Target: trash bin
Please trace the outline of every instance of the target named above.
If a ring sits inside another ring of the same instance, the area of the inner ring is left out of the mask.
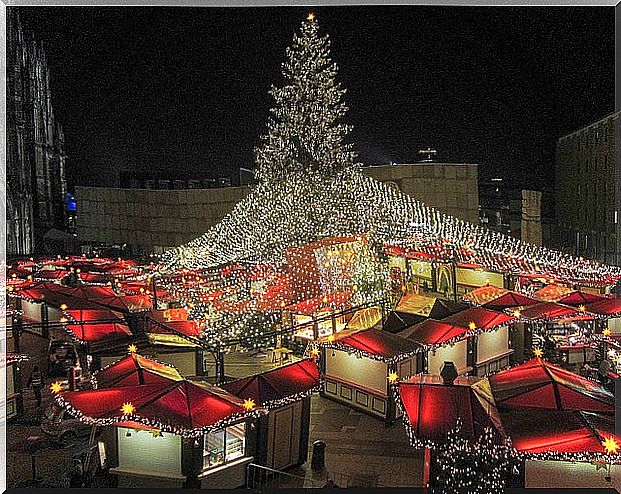
[[[326,443],[320,440],[318,440],[313,442],[313,451],[311,465],[312,470],[321,470],[325,468],[325,451]]]

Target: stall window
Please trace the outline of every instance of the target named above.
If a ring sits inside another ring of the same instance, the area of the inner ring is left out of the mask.
[[[203,457],[204,459],[203,464],[204,468],[212,468],[235,460],[244,456],[245,450],[245,423],[241,423],[205,435],[205,443]]]

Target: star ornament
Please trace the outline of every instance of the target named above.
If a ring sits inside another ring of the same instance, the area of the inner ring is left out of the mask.
[[[50,389],[52,393],[56,394],[60,392],[62,389],[62,385],[58,380],[50,385]]]
[[[605,337],[609,337],[611,334],[612,333],[610,329],[608,328],[607,328],[603,330],[603,336]]]
[[[316,357],[318,357],[320,352],[318,347],[313,347],[310,352],[311,356]]]
[[[607,454],[616,454],[619,448],[619,445],[613,436],[609,436],[609,437],[605,439],[602,443],[602,445],[604,448]]]
[[[250,411],[256,407],[255,402],[251,399],[246,399],[245,401],[244,399],[243,407],[248,411]]]
[[[472,331],[476,329],[476,327],[477,327],[475,322],[473,321],[469,323],[469,329]]]
[[[128,347],[128,349],[129,353],[133,354],[137,352],[137,346],[134,344],[130,344]]]
[[[312,22],[315,20],[316,16],[313,12],[309,13],[307,17],[307,21]]]
[[[163,437],[161,430],[152,429],[149,431],[153,438],[159,437]]]
[[[543,351],[541,348],[537,347],[535,349],[534,347],[533,354],[536,356],[534,357],[541,358],[543,355]]]
[[[132,403],[127,402],[129,403],[124,403],[121,408],[121,412],[123,416],[128,416],[133,414],[135,410],[135,408]]]
[[[391,372],[388,376],[387,378],[388,380],[391,384],[396,382],[398,378],[398,374],[394,372]]]

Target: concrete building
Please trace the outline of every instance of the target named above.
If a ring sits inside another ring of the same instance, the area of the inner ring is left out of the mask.
[[[8,256],[22,255],[45,252],[44,239],[47,230],[65,230],[65,198],[66,192],[64,134],[53,112],[50,84],[50,76],[46,56],[41,44],[23,31],[16,8],[8,8],[7,12],[6,115],[6,148],[7,152],[6,173],[7,182],[6,197],[7,240],[6,251]]]
[[[207,189],[151,189],[84,187],[76,187],[75,197],[79,210],[77,217],[77,230],[80,241],[88,249],[89,245],[126,246],[126,252],[131,255],[156,254],[188,242],[202,235],[232,210],[234,206],[250,192],[250,186]],[[455,215],[465,220],[478,223],[477,165],[426,163],[420,164],[370,166],[363,169],[366,174],[383,182],[389,182],[402,191],[446,213]]]
[[[556,160],[556,213],[559,230],[559,244],[577,255],[598,259],[612,264],[621,265],[621,187],[620,130],[620,112],[616,112],[559,139],[557,143]]]

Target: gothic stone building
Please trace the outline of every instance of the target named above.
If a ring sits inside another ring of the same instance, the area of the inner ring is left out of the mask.
[[[45,54],[41,45],[23,31],[16,9],[8,7],[7,21],[7,99],[6,103],[7,117],[7,163],[6,168],[7,186],[6,190],[7,240],[6,249],[7,257],[44,252],[44,239],[45,232],[53,228],[63,230],[65,226],[65,210],[64,201],[66,194],[64,137],[61,127],[55,119],[52,107],[50,89],[50,77]]]

